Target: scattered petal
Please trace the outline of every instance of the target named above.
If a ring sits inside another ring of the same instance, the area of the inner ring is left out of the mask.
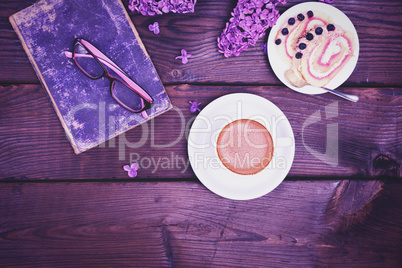
[[[131,165],[131,169],[138,170],[139,168],[139,167],[138,163],[132,163]]]
[[[149,25],[148,28],[150,31],[154,32],[154,34],[158,34],[160,33],[159,24],[158,22],[154,22],[154,23]]]
[[[261,47],[265,55],[267,55],[267,42],[263,42],[261,45]]]
[[[182,49],[181,52],[181,56],[178,56],[174,58],[177,59],[181,59],[183,64],[186,64],[188,61],[188,57],[189,59],[192,55],[193,54],[188,54],[186,50],[184,49]]]
[[[200,103],[189,101],[190,105],[191,103],[190,111],[193,113],[197,111],[200,111],[198,112],[202,111],[197,107],[202,104],[201,103],[200,101]]]
[[[128,176],[132,178],[136,177],[137,175],[137,171],[135,170],[131,170],[128,172]]]
[[[132,163],[131,166],[127,165],[125,165],[124,164],[123,169],[128,172],[128,176],[132,178],[136,177],[137,176],[137,172],[138,168],[139,168],[138,163]]]

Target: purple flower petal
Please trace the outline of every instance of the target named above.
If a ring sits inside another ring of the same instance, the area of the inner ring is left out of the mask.
[[[182,64],[187,64],[188,62],[188,58],[186,57],[182,57]]]
[[[131,169],[136,170],[140,169],[139,168],[139,167],[138,163],[132,163],[131,165]]]
[[[189,101],[190,105],[191,103],[190,112],[191,112],[193,113],[197,111],[197,110],[200,111],[202,111],[197,107],[202,104],[201,103],[200,101],[200,103]]]
[[[261,44],[261,48],[262,48],[265,55],[267,55],[267,44],[268,43],[264,42]]]
[[[128,172],[128,176],[132,178],[136,177],[137,175],[137,171],[135,170],[131,170]]]
[[[128,176],[132,178],[137,176],[137,172],[138,168],[139,168],[138,163],[133,163],[129,166],[130,165],[125,165],[124,164],[123,169],[128,172]]]
[[[183,64],[186,64],[188,62],[188,58],[189,58],[193,55],[186,53],[188,52],[184,49],[182,49],[181,52],[181,56],[178,56],[174,58],[177,59],[181,59]]]
[[[159,34],[160,32],[159,28],[159,24],[158,22],[154,22],[154,23],[149,25],[148,28],[148,29],[156,34]]]

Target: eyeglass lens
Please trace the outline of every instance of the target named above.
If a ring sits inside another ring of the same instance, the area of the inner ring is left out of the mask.
[[[125,85],[124,83],[120,82],[118,80],[114,80],[112,84],[112,93],[116,100],[128,108],[134,111],[141,111],[144,107],[144,102],[140,100],[142,99],[142,98],[130,88]]]
[[[74,49],[74,59],[76,63],[81,70],[83,72],[89,77],[93,79],[97,79],[101,77],[104,73],[104,70],[100,64],[90,53],[84,46],[79,43],[77,43]]]

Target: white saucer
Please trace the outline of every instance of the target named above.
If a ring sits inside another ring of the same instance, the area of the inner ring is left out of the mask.
[[[198,179],[211,191],[223,197],[238,200],[246,200],[260,197],[268,193],[277,187],[284,179],[288,173],[292,165],[295,152],[295,145],[293,132],[290,124],[283,112],[275,105],[271,102],[264,98],[256,95],[244,93],[236,93],[223,96],[215,100],[203,109],[194,121],[189,134],[188,141],[188,154],[191,165]],[[218,135],[225,125],[239,119],[252,119],[264,125],[270,133],[273,139],[274,145],[274,155],[272,160],[266,168],[257,174],[251,175],[240,175],[231,171],[224,166],[217,155],[216,143]]]
[[[267,45],[268,58],[271,66],[275,74],[281,82],[290,88],[301,93],[308,94],[320,94],[328,92],[320,88],[308,85],[301,88],[298,88],[292,85],[285,77],[285,71],[290,68],[280,57],[277,53],[274,40],[278,32],[287,22],[290,17],[296,17],[299,13],[304,12],[318,10],[330,16],[334,22],[345,30],[351,32],[354,37],[354,41],[356,45],[354,55],[344,67],[326,86],[326,88],[335,89],[344,83],[352,73],[357,63],[359,54],[359,39],[355,27],[348,17],[340,10],[328,4],[317,2],[306,2],[294,6],[290,8],[280,16],[275,26],[271,30],[268,38]]]

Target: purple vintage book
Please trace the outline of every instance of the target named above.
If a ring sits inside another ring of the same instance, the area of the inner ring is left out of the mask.
[[[20,39],[27,54],[42,84],[47,91],[74,150],[78,154],[102,143],[128,130],[169,110],[172,106],[168,96],[137,32],[120,0],[42,0],[11,16],[10,21]],[[139,113],[133,113],[120,106],[112,97],[110,93],[110,81],[105,78],[94,80],[89,79],[77,68],[72,59],[66,57],[65,51],[72,51],[76,38],[81,38],[90,42],[117,64],[134,81],[149,93],[154,99],[154,106],[146,112],[150,118],[145,118]]]

